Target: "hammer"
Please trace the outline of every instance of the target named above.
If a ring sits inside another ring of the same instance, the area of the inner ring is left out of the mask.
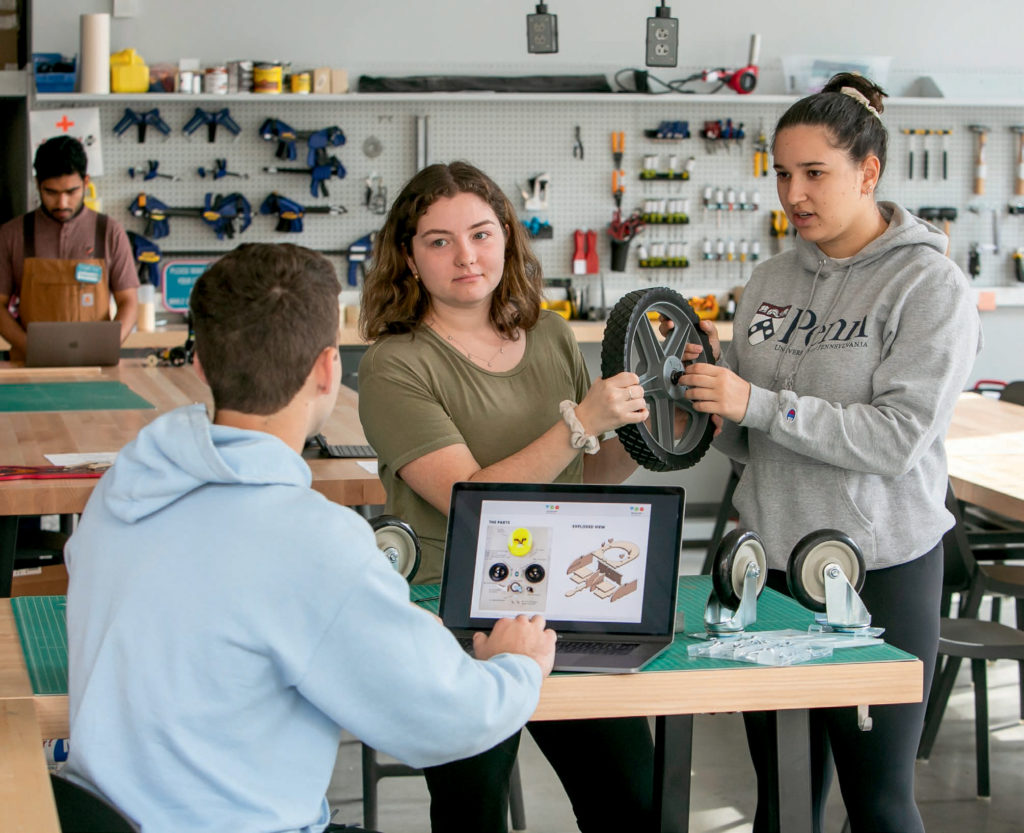
[[[1018,197],[1024,195],[1024,125],[1011,125],[1010,130],[1017,135],[1018,140],[1017,157],[1017,168],[1015,184],[1015,193]]]
[[[957,209],[954,207],[921,207],[918,212],[918,216],[922,219],[934,222],[941,220],[943,221],[943,230],[948,239],[946,254],[948,256],[951,248],[950,229],[950,222],[957,220]]]
[[[977,124],[971,124],[968,129],[977,134],[977,152],[975,162],[976,166],[974,190],[974,195],[984,195],[985,191],[986,168],[985,155],[985,149],[989,127]]]

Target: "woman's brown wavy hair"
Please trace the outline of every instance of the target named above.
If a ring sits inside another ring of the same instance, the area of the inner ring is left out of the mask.
[[[423,169],[408,182],[390,209],[383,227],[374,241],[372,266],[367,274],[361,300],[359,331],[364,340],[373,341],[385,335],[413,331],[422,320],[429,306],[429,294],[413,276],[406,260],[420,218],[436,200],[464,193],[475,194],[491,207],[506,234],[504,272],[491,298],[490,318],[496,329],[506,337],[515,338],[518,330],[530,330],[537,322],[542,302],[542,270],[539,262],[530,250],[526,233],[507,197],[485,173],[465,162],[457,161],[449,164],[434,164]]]

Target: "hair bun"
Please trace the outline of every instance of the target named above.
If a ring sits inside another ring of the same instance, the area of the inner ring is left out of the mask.
[[[870,104],[879,114],[884,111],[883,98],[887,97],[887,93],[879,86],[864,76],[853,72],[843,72],[832,77],[822,89],[821,93],[840,93],[843,87],[851,87],[863,94]]]

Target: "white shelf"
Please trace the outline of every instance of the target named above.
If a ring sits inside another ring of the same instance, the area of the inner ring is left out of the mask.
[[[290,93],[270,94],[241,93],[224,95],[208,94],[158,93],[128,94],[36,93],[33,98],[39,102],[86,103],[156,101],[194,101],[198,103],[223,102],[246,102],[270,100],[332,102],[383,102],[422,101],[479,103],[490,101],[513,102],[592,102],[596,103],[625,102],[633,103],[674,102],[748,104],[773,104],[788,105],[798,100],[799,96],[791,95],[684,94],[594,93],[409,92],[402,93],[294,94]],[[886,107],[916,106],[933,107],[963,107],[1024,108],[1024,99],[972,99],[929,97],[893,97],[886,100]]]

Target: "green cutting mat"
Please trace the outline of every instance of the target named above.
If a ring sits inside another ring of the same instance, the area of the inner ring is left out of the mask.
[[[6,384],[0,386],[0,412],[24,412],[98,410],[153,409],[153,405],[135,393],[123,383],[115,381],[90,381],[86,382],[61,382]]]
[[[27,596],[11,598],[11,602],[34,694],[66,695],[68,683],[67,670],[66,596]]]
[[[766,588],[758,599],[757,622],[750,628],[750,632],[790,628],[805,629],[814,621],[814,614],[795,601],[775,591]],[[736,667],[737,661],[713,658],[690,658],[687,654],[687,647],[700,641],[677,632],[675,640],[669,648],[644,667],[643,671],[703,670]],[[685,614],[685,633],[703,632],[703,613],[712,585],[710,576],[684,576],[679,579],[677,610]],[[814,660],[807,664],[833,664],[882,661],[913,660],[913,656],[890,645],[878,645],[837,651],[831,657]],[[409,587],[411,599],[432,612],[438,612],[438,585],[417,585]]]
[[[11,602],[35,694],[67,694],[66,600],[64,596],[28,596],[12,598]],[[805,628],[813,622],[813,614],[791,599],[766,588],[758,601],[758,620],[750,631]],[[686,647],[699,641],[679,632],[670,647],[645,667],[644,671],[704,670],[736,667],[736,661],[710,658],[689,658]],[[704,606],[711,588],[711,579],[707,576],[685,576],[680,578],[677,610],[684,611],[687,632],[702,631]],[[913,656],[889,645],[838,650],[832,657],[813,660],[813,664],[837,664],[863,662],[912,660]],[[410,598],[432,612],[437,613],[439,585],[415,585],[410,587]]]

